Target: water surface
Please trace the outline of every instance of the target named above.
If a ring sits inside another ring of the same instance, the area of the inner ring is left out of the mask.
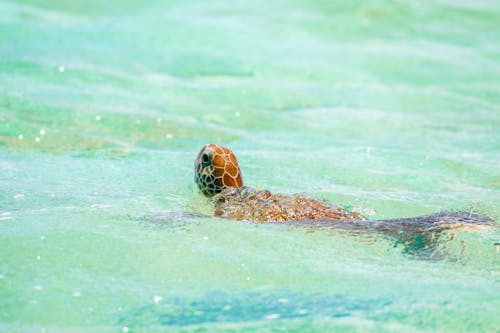
[[[213,142],[228,146],[237,153],[247,185],[286,194],[301,193],[362,211],[373,219],[406,217],[446,210],[471,210],[499,219],[500,213],[500,7],[495,1],[365,2],[251,1],[190,3],[183,1],[130,1],[126,2],[4,0],[0,2],[0,332],[140,331],[368,331],[498,331],[500,298],[499,231],[457,232],[442,236],[431,251],[408,251],[408,244],[383,235],[230,221],[213,218],[210,203],[193,186],[192,162],[203,144]]]

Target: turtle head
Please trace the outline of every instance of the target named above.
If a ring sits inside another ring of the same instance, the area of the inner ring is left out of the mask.
[[[194,179],[201,191],[208,196],[212,196],[220,192],[227,187],[242,187],[243,185],[242,176],[236,157],[230,149],[214,144],[206,144],[200,151],[194,162]]]

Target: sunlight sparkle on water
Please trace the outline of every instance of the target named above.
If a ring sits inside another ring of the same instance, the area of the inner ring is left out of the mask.
[[[277,319],[280,318],[280,314],[276,313],[272,313],[274,314],[270,314],[265,317],[266,319],[271,320]]]

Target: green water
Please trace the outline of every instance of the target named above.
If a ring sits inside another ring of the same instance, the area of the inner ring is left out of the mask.
[[[405,331],[496,332],[500,330],[500,255],[495,244],[500,241],[500,231],[458,232],[443,236],[430,254],[409,253],[406,245],[388,236],[212,219],[210,203],[193,185],[192,162],[203,144],[213,142],[230,147],[238,156],[246,184],[280,193],[302,193],[363,211],[373,219],[412,216],[446,210],[474,210],[499,220],[500,211],[500,5],[495,1],[272,1],[168,1],[26,1],[0,0],[0,332],[298,331]]]

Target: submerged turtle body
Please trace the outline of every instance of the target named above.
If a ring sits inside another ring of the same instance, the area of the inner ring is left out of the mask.
[[[195,181],[200,189],[205,195],[213,197],[213,202],[215,206],[215,214],[222,217],[239,220],[278,222],[294,220],[365,220],[361,214],[348,211],[342,208],[325,204],[317,200],[296,196],[287,196],[279,194],[274,194],[266,190],[258,191],[243,185],[242,175],[236,158],[230,149],[213,144],[208,144],[201,149],[194,163]]]

